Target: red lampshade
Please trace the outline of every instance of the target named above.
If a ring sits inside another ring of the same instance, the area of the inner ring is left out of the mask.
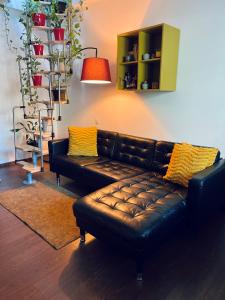
[[[81,77],[81,82],[87,83],[102,84],[107,83],[111,83],[111,78],[109,66],[109,63],[107,59],[95,57],[90,57],[92,58],[87,58],[83,60],[83,65]]]

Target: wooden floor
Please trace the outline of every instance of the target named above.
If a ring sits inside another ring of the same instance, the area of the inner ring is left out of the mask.
[[[80,249],[77,241],[72,243],[60,250],[55,250],[13,215],[0,206],[0,300],[20,300],[27,299],[31,300],[68,299],[87,300],[104,299],[114,299],[133,300],[137,299],[152,300],[196,300],[207,299],[214,300],[225,299],[225,214],[221,212],[207,225],[198,237],[191,237],[186,234],[178,234],[165,244],[154,254],[149,253],[149,258],[145,267],[144,281],[142,285],[137,284],[135,277],[135,267],[132,261],[89,236],[88,242],[84,248]],[[0,177],[2,181],[0,185],[0,191],[20,187],[25,174],[20,167],[14,165],[0,169]],[[81,195],[85,194],[84,188],[78,188],[71,180],[63,179],[63,185]],[[54,182],[55,178],[49,171],[35,176],[37,180],[48,180]]]

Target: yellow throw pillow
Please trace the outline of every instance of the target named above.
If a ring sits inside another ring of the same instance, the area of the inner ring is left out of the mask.
[[[189,180],[193,177],[193,175],[199,172],[212,165],[215,161],[219,149],[214,148],[210,148],[193,146],[189,144],[175,144],[171,157],[171,158],[166,175],[163,178],[178,184],[188,187]]]
[[[85,156],[98,156],[97,149],[97,128],[95,127],[86,127],[88,128],[80,127],[76,127],[72,126],[68,128],[69,132],[69,148],[68,155]]]

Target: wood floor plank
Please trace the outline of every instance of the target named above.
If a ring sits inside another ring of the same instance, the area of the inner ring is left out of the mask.
[[[0,300],[47,300],[51,299],[56,300],[97,300],[101,299],[120,300],[225,300],[225,214],[221,212],[204,227],[197,237],[191,237],[184,233],[179,233],[166,242],[154,253],[149,253],[149,258],[146,263],[143,285],[138,284],[135,279],[135,267],[133,262],[125,255],[108,247],[90,236],[84,248],[80,248],[78,240],[59,250],[55,250],[11,213],[0,206]],[[0,169],[0,177],[2,181],[0,185],[0,192],[6,190],[22,186],[22,181],[26,173],[18,166],[12,165]],[[63,178],[62,185],[79,195],[83,195],[89,191],[68,179]],[[46,180],[55,184],[55,176],[48,171],[41,174],[36,174],[35,178],[40,181]]]

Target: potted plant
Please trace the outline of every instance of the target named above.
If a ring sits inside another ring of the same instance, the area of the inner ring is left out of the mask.
[[[34,25],[37,26],[45,26],[46,20],[46,15],[44,13],[38,12],[37,13],[33,13],[32,16],[32,20]]]
[[[44,7],[41,6],[43,5],[40,5],[39,1],[34,1],[30,0],[32,1],[28,1],[26,10],[27,10],[29,14],[32,18],[33,24],[36,26],[45,26],[46,20],[46,12],[45,14],[46,8]]]
[[[42,64],[35,59],[33,57],[29,63],[28,67],[30,68],[32,76],[33,84],[35,86],[41,86],[42,84],[42,74],[40,72],[39,66]]]
[[[52,91],[53,101],[58,102],[59,100],[60,99],[60,103],[61,102],[65,102],[64,103],[68,101],[67,96],[67,91],[65,87],[61,88],[60,91],[60,97],[59,99],[59,89],[56,87],[52,89]]]
[[[34,37],[33,47],[34,49],[35,55],[43,55],[44,50],[44,46],[41,41],[40,39],[35,36]]]
[[[66,84],[64,80],[62,80],[62,85],[60,87],[60,93],[59,90],[57,81],[54,85],[54,88],[52,90],[52,95],[53,101],[54,101],[58,102],[60,99],[60,102],[64,102],[64,103],[68,101],[67,93],[67,89],[65,85]]]
[[[19,122],[16,124],[15,133],[20,132],[18,131],[24,130],[26,133],[25,137],[26,139],[26,143],[29,145],[36,147],[38,147],[38,143],[35,137],[35,131],[39,130],[38,129],[38,122],[34,121],[33,121],[27,120],[29,121]],[[14,132],[14,129],[9,130],[12,132]]]
[[[55,7],[56,13],[62,14],[66,12],[65,11],[67,7],[67,1],[60,0],[56,2],[56,6]]]
[[[51,25],[55,28],[53,28],[54,37],[56,41],[63,41],[64,39],[64,35],[65,29],[63,28],[62,27],[63,18],[62,18],[57,15],[56,8],[56,1],[54,0],[52,1],[51,10],[51,15],[50,17],[51,21]]]
[[[23,95],[23,97],[32,102],[35,101],[35,102],[39,100],[38,94],[36,89],[30,90],[30,75],[29,77],[30,70],[30,64],[27,57],[23,57],[19,55],[17,57],[17,62],[20,64],[21,68],[21,92]],[[27,72],[28,70],[29,72]]]
[[[56,41],[63,41],[64,39],[64,37],[65,29],[61,27],[62,25],[63,19],[62,19],[55,14],[52,17],[52,23],[51,23],[54,28],[53,29],[54,37]]]

